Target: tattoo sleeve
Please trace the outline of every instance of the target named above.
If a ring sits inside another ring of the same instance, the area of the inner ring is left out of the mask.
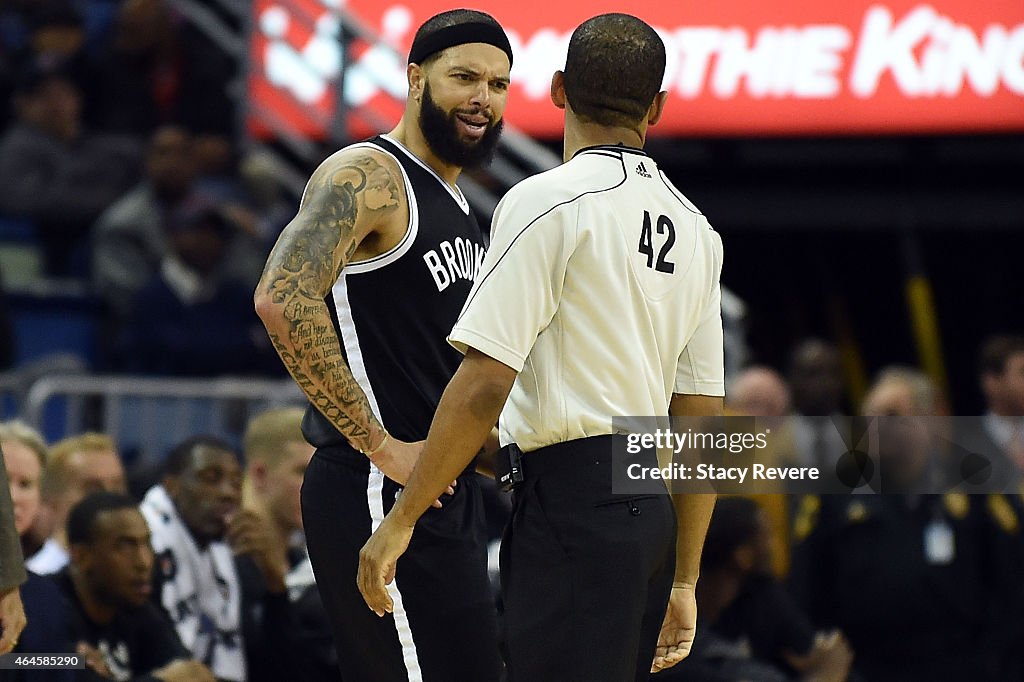
[[[340,344],[324,300],[364,236],[387,215],[401,207],[400,183],[391,170],[366,152],[327,161],[312,177],[298,214],[284,229],[269,257],[256,292],[257,307],[273,344],[287,369],[311,402],[356,448],[366,451],[380,443],[382,427],[374,416],[366,397],[343,358]]]

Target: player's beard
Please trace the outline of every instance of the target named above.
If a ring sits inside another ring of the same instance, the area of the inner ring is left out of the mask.
[[[503,127],[503,120],[489,122],[483,137],[473,141],[464,140],[459,133],[456,120],[456,110],[447,113],[436,104],[432,97],[428,82],[424,88],[419,117],[419,124],[424,137],[433,153],[440,159],[446,163],[464,168],[476,168],[490,162],[494,155]]]

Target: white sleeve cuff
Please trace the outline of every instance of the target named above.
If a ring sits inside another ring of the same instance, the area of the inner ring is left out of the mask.
[[[468,347],[472,347],[518,372],[522,371],[526,359],[517,352],[491,340],[476,332],[462,328],[456,327],[448,337],[448,343],[465,355]]]

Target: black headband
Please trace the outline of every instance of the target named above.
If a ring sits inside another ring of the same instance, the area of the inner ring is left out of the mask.
[[[503,29],[495,23],[480,21],[473,21],[444,27],[423,36],[417,36],[411,47],[408,62],[419,64],[432,55],[450,47],[470,43],[483,43],[492,45],[505,52],[511,65],[513,57],[512,50],[508,39]]]

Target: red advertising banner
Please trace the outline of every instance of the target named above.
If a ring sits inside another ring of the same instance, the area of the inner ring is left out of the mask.
[[[799,0],[650,3],[629,7],[604,0],[548,3],[541,8],[512,0],[478,0],[471,5],[494,15],[508,30],[515,54],[507,121],[535,136],[560,136],[562,115],[547,100],[550,76],[563,65],[570,32],[582,19],[605,12],[627,11],[655,26],[666,43],[668,59],[664,87],[670,94],[665,117],[651,132],[661,135],[879,134],[1024,131],[1024,3],[1019,0],[941,0],[931,3],[909,0],[808,2]],[[250,93],[255,131],[284,127],[299,135],[321,137],[330,125],[338,99],[331,83],[343,67],[335,9],[353,13],[400,52],[355,41],[349,50],[344,103],[368,131],[395,123],[405,91],[405,56],[416,28],[427,18],[454,5],[436,0],[255,0]]]

